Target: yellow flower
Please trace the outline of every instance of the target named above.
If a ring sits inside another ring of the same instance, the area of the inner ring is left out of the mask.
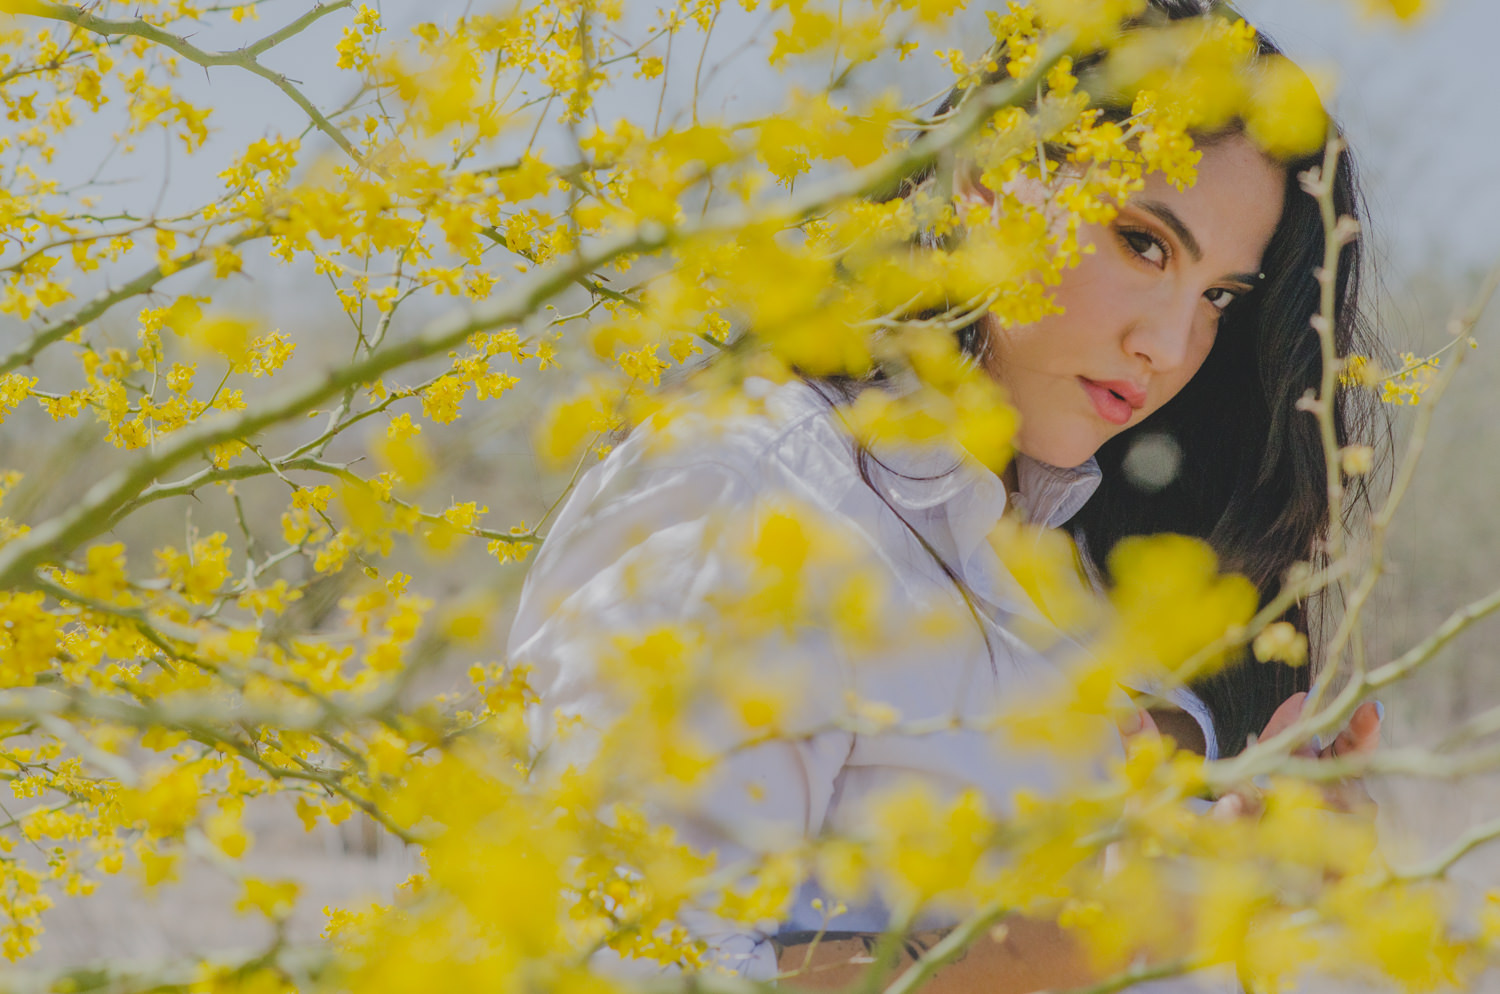
[[[229,579],[229,559],[232,550],[227,546],[227,534],[217,531],[206,539],[194,542],[189,551],[180,552],[170,545],[156,551],[158,574],[166,579],[191,602],[202,604],[211,602],[218,591]]]
[[[1263,662],[1272,661],[1280,661],[1292,666],[1301,666],[1307,662],[1308,654],[1308,638],[1288,622],[1274,622],[1266,627],[1253,641],[1252,648],[1255,658]]]
[[[410,413],[404,413],[391,420],[387,428],[387,438],[396,441],[405,441],[421,433],[422,426],[413,422]]]
[[[1392,16],[1404,22],[1416,19],[1424,14],[1428,6],[1426,0],[1360,0],[1361,9],[1368,16]]]
[[[196,817],[202,791],[202,770],[192,765],[178,766],[169,765],[158,768],[146,777],[139,788],[123,793],[121,798],[122,810],[127,818],[143,822],[155,834],[162,837],[178,837]]]
[[[241,911],[256,910],[272,920],[285,918],[293,910],[301,886],[292,880],[269,881],[248,876],[244,881],[243,894],[235,906]]]
[[[1219,575],[1215,554],[1205,542],[1184,536],[1167,534],[1128,538],[1118,543],[1108,558],[1109,571],[1114,583],[1109,596],[1117,615],[1103,641],[1104,651],[1143,667],[1146,673],[1170,672],[1251,618],[1259,603],[1256,589],[1246,578],[1235,575]]]
[[[1094,51],[1119,34],[1121,23],[1140,14],[1146,7],[1146,0],[1037,0],[1036,8],[1043,22],[1055,29],[1065,27],[1075,33],[1074,48],[1083,51]]]
[[[597,381],[572,397],[555,402],[550,411],[543,419],[538,429],[537,446],[540,453],[550,464],[558,465],[577,457],[584,445],[597,435],[609,431],[618,426],[620,419],[612,412],[617,402],[614,390],[604,381]]]
[[[1288,159],[1304,155],[1321,148],[1327,136],[1329,124],[1317,87],[1307,73],[1283,56],[1270,56],[1260,62],[1245,118],[1249,136],[1272,155]]]
[[[972,885],[995,828],[979,791],[967,789],[951,800],[941,800],[929,787],[915,782],[888,790],[869,802],[868,824],[874,833],[870,854],[871,863],[883,869],[886,883],[898,901],[925,901],[937,898],[954,898]]]
[[[159,852],[143,847],[136,850],[141,865],[145,886],[151,887],[176,879],[179,854],[173,851]]]
[[[268,612],[274,614],[281,614],[289,604],[298,600],[302,597],[303,592],[298,589],[292,589],[286,580],[278,578],[270,585],[245,592],[237,599],[237,607],[257,613]]]
[[[436,465],[427,447],[417,435],[399,438],[386,437],[378,440],[373,447],[376,461],[383,471],[392,473],[408,488],[418,488],[429,479]]]
[[[239,859],[246,853],[251,840],[251,834],[242,826],[243,802],[237,803],[221,803],[219,810],[205,820],[205,833],[211,842],[225,855],[232,859]]]
[[[68,587],[82,595],[96,600],[111,601],[127,589],[128,578],[126,569],[124,544],[117,542],[92,546],[86,552],[86,568],[84,573],[69,578]]]
[[[1370,472],[1373,467],[1374,451],[1370,446],[1355,445],[1343,447],[1340,451],[1340,464],[1344,473],[1351,476],[1361,476]]]
[[[1076,548],[1070,538],[1062,531],[1028,526],[1011,517],[1004,517],[991,533],[990,539],[1007,571],[1047,619],[1064,632],[1080,632],[1098,618],[1100,606],[1083,572]],[[1045,639],[1046,632],[1027,633]]]
[[[35,377],[28,377],[15,373],[9,373],[0,378],[0,423],[4,422],[6,415],[12,411],[27,397],[38,382]]]
[[[205,316],[177,330],[202,350],[217,353],[236,365],[248,360],[252,332],[255,326],[254,322],[248,319],[223,314],[212,316]]]

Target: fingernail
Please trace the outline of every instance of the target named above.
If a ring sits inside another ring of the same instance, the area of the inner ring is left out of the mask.
[[[1377,719],[1383,722],[1385,711],[1383,703],[1376,699],[1375,703]]]

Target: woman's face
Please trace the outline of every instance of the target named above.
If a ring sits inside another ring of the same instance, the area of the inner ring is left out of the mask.
[[[1142,421],[1176,395],[1200,368],[1213,345],[1222,308],[1257,285],[1261,258],[1282,213],[1285,173],[1243,137],[1231,135],[1203,149],[1196,185],[1180,192],[1155,173],[1109,224],[1085,226],[1080,241],[1093,247],[1078,266],[1064,273],[1054,297],[1064,311],[1025,326],[1003,330],[991,316],[985,369],[1006,388],[1022,419],[1016,447],[1032,458],[1065,468],[1083,463],[1111,437]]]

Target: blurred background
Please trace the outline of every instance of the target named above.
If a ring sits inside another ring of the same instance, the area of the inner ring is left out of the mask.
[[[1363,167],[1373,218],[1374,312],[1394,348],[1423,354],[1444,345],[1450,319],[1470,302],[1486,272],[1500,261],[1500,119],[1494,97],[1500,5],[1493,0],[1446,0],[1408,29],[1364,18],[1355,0],[1243,0],[1239,8],[1307,69],[1328,71],[1333,102]],[[1397,525],[1389,576],[1366,635],[1372,660],[1388,658],[1424,635],[1454,609],[1500,586],[1500,348],[1499,304],[1479,323],[1479,345],[1437,413],[1425,459]],[[263,920],[229,913],[238,888],[206,864],[186,867],[181,881],[145,897],[128,874],[106,881],[92,899],[64,901],[51,915],[36,966],[118,957],[153,959],[203,950],[250,947],[265,938]],[[297,878],[305,889],[295,926],[313,935],[321,928],[323,905],[348,905],[386,893],[415,868],[400,847],[357,819],[307,835],[295,818],[268,807],[249,821],[257,840],[246,868],[258,876]],[[539,466],[531,452],[527,403],[569,374],[555,370],[530,376],[506,401],[476,408],[440,438],[445,501],[477,500],[518,519],[484,521],[499,529],[541,517],[567,477]],[[214,195],[213,151],[231,155],[259,136],[301,131],[295,108],[264,81],[224,68],[184,85],[193,98],[216,107],[205,157],[185,164],[169,142],[141,142],[129,170],[107,195],[140,205],[196,205]],[[1435,665],[1386,699],[1386,740],[1399,745],[1434,741],[1457,722],[1500,701],[1500,673],[1491,648],[1500,642],[1500,618],[1458,639]],[[247,258],[246,278],[212,288],[218,302],[255,309],[299,340],[299,363],[348,347],[347,319],[317,276]],[[1500,776],[1449,783],[1375,783],[1385,833],[1396,851],[1413,855],[1437,849],[1477,821],[1500,816]],[[771,42],[765,9],[749,14],[730,3],[704,57],[702,107],[739,119],[775,100],[763,68]],[[29,405],[13,417],[0,440],[0,465],[31,468],[32,476],[6,505],[6,513],[24,521],[73,485],[83,485],[114,455],[81,433],[70,451],[27,451],[28,419],[40,426],[44,416]],[[439,569],[424,569],[425,594],[439,598],[478,575],[501,606],[513,600],[525,566],[499,566],[474,542]],[[599,114],[669,122],[685,108],[693,74],[669,69],[666,90],[631,84],[610,95]],[[267,60],[317,94],[345,18],[333,16]],[[856,80],[856,85],[898,85],[908,98],[941,93],[946,71],[925,51]],[[392,35],[421,20],[443,20],[480,6],[463,0],[390,0],[381,8]],[[103,130],[77,135],[58,157],[64,181],[88,177],[108,150]],[[182,501],[145,515],[131,546],[183,542]],[[1500,882],[1500,852],[1477,854],[1456,870],[1472,895]],[[427,297],[403,308],[401,322],[411,327],[452,304]],[[281,0],[263,5],[261,31],[291,19],[303,8]],[[134,340],[133,310],[103,324],[124,342]],[[240,44],[247,35],[204,33],[193,40],[205,48]],[[643,24],[656,13],[650,0],[625,0],[626,16]],[[487,639],[500,659],[507,622],[501,607]],[[274,533],[281,504],[273,499],[252,526]],[[212,507],[187,511],[188,528],[215,528]],[[306,608],[327,610],[347,588],[334,584]],[[557,128],[541,144],[560,154],[571,140]],[[1398,435],[1406,435],[1414,410],[1396,409]],[[13,326],[0,326],[0,339],[20,334]],[[966,16],[982,19],[983,5],[973,5]]]

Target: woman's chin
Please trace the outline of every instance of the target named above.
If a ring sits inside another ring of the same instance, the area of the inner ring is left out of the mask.
[[[1042,439],[1028,439],[1024,432],[1016,439],[1016,451],[1036,461],[1063,468],[1074,468],[1086,463],[1098,450],[1104,440],[1088,437],[1054,437]]]

